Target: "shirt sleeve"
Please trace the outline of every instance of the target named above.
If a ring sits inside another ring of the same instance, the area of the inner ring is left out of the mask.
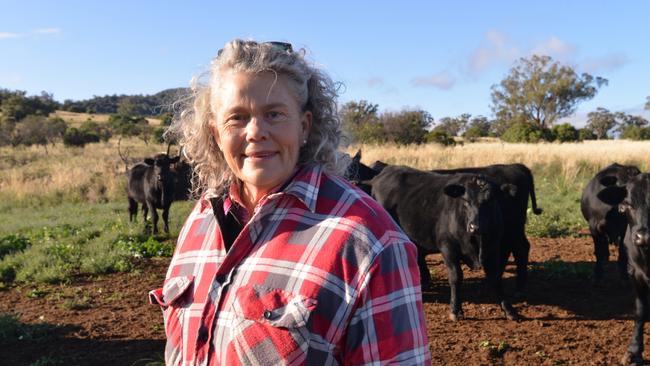
[[[395,243],[385,247],[372,265],[361,290],[346,333],[342,358],[347,365],[431,365],[431,359],[423,310],[421,286],[417,264],[417,249],[413,243]]]

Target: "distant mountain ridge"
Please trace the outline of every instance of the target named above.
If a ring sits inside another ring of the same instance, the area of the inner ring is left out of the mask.
[[[76,101],[72,100],[66,100],[61,104],[61,109],[67,111],[81,113],[102,113],[111,114],[118,113],[128,115],[155,116],[166,113],[172,113],[174,103],[186,96],[190,93],[189,88],[169,88],[152,95],[115,95],[95,96],[89,99]]]

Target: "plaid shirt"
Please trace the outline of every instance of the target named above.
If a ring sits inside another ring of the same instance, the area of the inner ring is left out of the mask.
[[[162,306],[167,340],[165,356],[167,365],[334,365],[342,364],[369,365],[391,364],[410,365],[431,364],[422,303],[416,248],[380,205],[342,179],[328,175],[317,166],[308,166],[300,169],[286,187],[265,197],[259,204],[230,249],[226,251],[209,199],[201,198],[182,228],[163,287],[150,292],[150,301]]]

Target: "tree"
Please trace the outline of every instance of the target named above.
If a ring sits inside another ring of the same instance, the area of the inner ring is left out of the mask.
[[[650,110],[650,96],[648,96],[647,98],[646,96],[646,101],[645,108],[646,110]]]
[[[466,113],[456,117],[445,117],[441,118],[437,124],[434,129],[439,131],[443,131],[452,136],[460,136],[462,132],[466,129],[470,119],[472,115]]]
[[[623,112],[616,112],[615,115],[618,124],[617,131],[623,134],[625,130],[631,127],[637,127],[641,128],[648,125],[648,120],[640,116],[636,116],[627,114]]]
[[[25,91],[18,91],[2,96],[2,102],[0,105],[0,109],[3,119],[11,119],[15,121],[19,121],[29,115],[47,116],[56,110],[58,103],[54,100],[52,95],[45,92],[42,92],[40,96],[35,96],[27,97]]]
[[[470,120],[469,124],[463,135],[464,138],[473,141],[480,137],[484,137],[489,136],[492,124],[486,117],[482,116],[476,116]]]
[[[503,134],[501,137],[502,140],[508,142],[521,142],[536,143],[545,140],[550,140],[551,138],[549,129],[544,129],[537,124],[529,123],[520,123],[513,123]]]
[[[399,144],[419,144],[425,141],[425,137],[427,133],[427,129],[434,120],[428,112],[421,110],[404,110],[400,112],[386,112],[381,115],[379,121],[382,126],[384,135],[387,141],[395,142]]]
[[[377,142],[382,140],[382,129],[379,124],[377,111],[379,105],[370,103],[364,99],[358,102],[354,101],[347,102],[340,110],[339,114],[344,131],[348,134],[353,141],[360,142]]]
[[[569,142],[578,141],[580,136],[579,137],[579,132],[575,127],[568,123],[564,123],[553,126],[552,131],[551,129],[553,139],[560,142]]]
[[[533,123],[541,128],[549,129],[557,119],[568,116],[574,113],[579,102],[593,98],[600,87],[607,84],[606,79],[585,73],[578,75],[572,67],[555,62],[548,56],[533,55],[529,58],[521,58],[510,71],[507,77],[501,81],[499,85],[492,85],[492,109],[495,113],[498,120],[504,121],[509,124],[518,122]]]
[[[596,111],[590,112],[588,114],[588,119],[585,128],[591,131],[595,135],[596,139],[608,139],[608,132],[615,127],[617,123],[615,114],[604,108],[598,107]]]

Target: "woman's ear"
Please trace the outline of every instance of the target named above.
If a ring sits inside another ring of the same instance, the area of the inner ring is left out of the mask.
[[[208,121],[208,127],[213,138],[219,149],[221,150],[221,146],[219,136],[218,130],[216,124],[216,122],[213,117],[210,117]]]
[[[312,123],[313,115],[311,111],[307,111],[303,114],[301,122],[303,131],[302,137],[302,141],[307,141],[308,139]]]

